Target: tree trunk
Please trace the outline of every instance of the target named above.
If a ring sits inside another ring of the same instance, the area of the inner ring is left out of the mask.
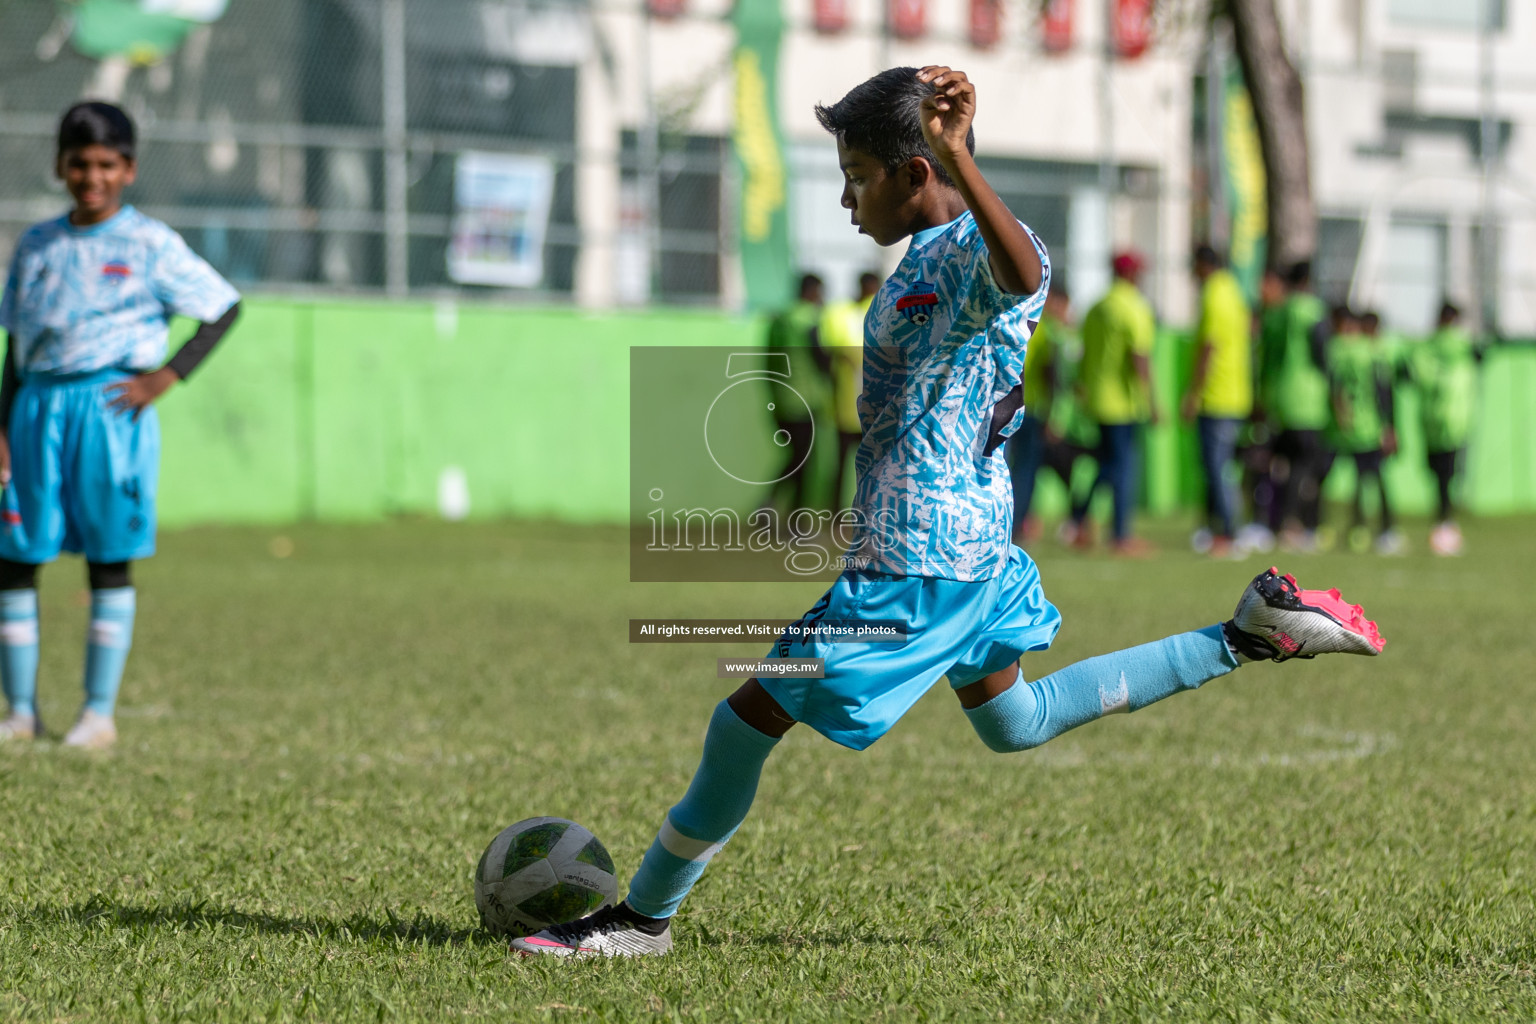
[[[1302,81],[1285,52],[1274,0],[1227,0],[1228,13],[1234,28],[1235,46],[1252,102],[1266,171],[1268,210],[1268,264],[1280,269],[1314,257],[1317,245],[1316,213],[1312,197]]]

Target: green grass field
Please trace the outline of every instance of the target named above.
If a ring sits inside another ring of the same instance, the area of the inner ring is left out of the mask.
[[[1283,560],[1309,586],[1336,584],[1380,621],[1389,642],[1384,656],[1251,667],[1195,693],[1085,727],[1031,753],[1003,757],[985,750],[942,685],[869,752],[854,754],[797,727],[770,760],[754,812],[682,909],[674,957],[650,962],[520,962],[476,927],[470,877],[482,848],[504,824],[539,813],[575,817],[603,837],[627,877],[692,771],[711,706],[734,685],[714,678],[714,658],[756,649],[626,644],[627,618],[661,615],[794,617],[820,592],[816,585],[629,585],[621,532],[544,526],[404,524],[291,530],[292,557],[274,558],[271,530],[201,530],[164,535],[161,556],[139,567],[140,614],[114,752],[92,757],[45,744],[0,750],[0,1019],[60,1021],[367,1020],[1208,1020],[1239,1021],[1536,1019],[1536,679],[1531,660],[1533,521],[1509,519],[1472,524],[1462,560],[1335,555]],[[1195,561],[1170,526],[1159,537],[1171,551],[1141,564],[1041,551],[1044,583],[1067,621],[1055,648],[1025,663],[1034,676],[1085,656],[1220,620],[1259,565]],[[83,567],[72,561],[44,573],[42,711],[55,740],[75,715],[84,618]]]

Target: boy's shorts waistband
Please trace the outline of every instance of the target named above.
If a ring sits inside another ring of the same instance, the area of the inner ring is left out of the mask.
[[[60,387],[111,383],[136,374],[137,371],[126,370],[117,368],[109,368],[73,374],[31,373],[20,375],[20,385],[24,387]]]

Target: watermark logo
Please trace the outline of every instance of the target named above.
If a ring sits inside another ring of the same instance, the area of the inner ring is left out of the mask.
[[[641,581],[775,581],[834,577],[843,572],[875,568],[896,531],[897,509],[873,513],[846,507],[853,451],[837,427],[831,381],[813,349],[741,350],[700,347],[644,347],[631,350],[630,437],[631,580]]]
[[[815,441],[815,410],[790,381],[792,361],[786,352],[733,352],[727,356],[726,377],[729,382],[715,397],[705,415],[703,427],[705,448],[717,469],[743,484],[771,485],[805,471]],[[773,445],[785,451],[786,458],[780,463],[762,462],[744,450],[736,433],[742,427],[742,411],[749,416],[759,402],[778,424],[771,435]],[[805,440],[797,445],[797,426],[803,425]]]

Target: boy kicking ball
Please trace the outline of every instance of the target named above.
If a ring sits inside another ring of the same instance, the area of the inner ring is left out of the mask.
[[[136,178],[135,129],[124,111],[106,103],[81,103],[66,112],[59,128],[56,170],[75,203],[70,214],[33,226],[18,241],[0,307],[0,326],[8,334],[0,410],[0,672],[10,715],[0,722],[0,741],[30,739],[43,733],[34,702],[38,661],[36,570],[64,550],[85,554],[92,597],[84,676],[85,706],[64,740],[66,746],[103,749],[116,741],[113,711],[134,628],[135,598],[129,565],[154,553],[160,427],[151,404],[197,366],[239,315],[239,294],[167,226],[122,203],[122,193]],[[179,313],[204,322],[194,335],[164,366],[169,318]]]
[[[834,136],[846,181],[842,202],[858,228],[884,246],[912,238],[907,254],[878,294],[867,316],[856,508],[863,524],[850,552],[869,567],[845,573],[800,622],[899,619],[907,623],[907,642],[901,647],[780,639],[768,657],[825,658],[825,677],[751,679],[714,709],[698,770],[682,800],[668,812],[621,904],[512,942],[512,948],[528,955],[648,955],[671,950],[670,919],[710,861],[746,817],[768,754],[796,721],[856,750],[881,737],[942,675],[947,677],[978,736],[995,752],[1024,751],[1105,714],[1136,710],[1260,659],[1279,661],[1337,652],[1376,655],[1384,645],[1374,625],[1332,591],[1306,591],[1273,568],[1253,579],[1227,622],[1081,662],[1032,683],[1021,679],[1020,654],[1048,647],[1061,624],[1028,555],[1010,542],[1011,491],[1008,467],[998,449],[1023,418],[1018,396],[1026,346],[1050,286],[1046,251],[985,182],[972,157],[976,90],[961,71],[932,66],[886,70],[816,113]]]

